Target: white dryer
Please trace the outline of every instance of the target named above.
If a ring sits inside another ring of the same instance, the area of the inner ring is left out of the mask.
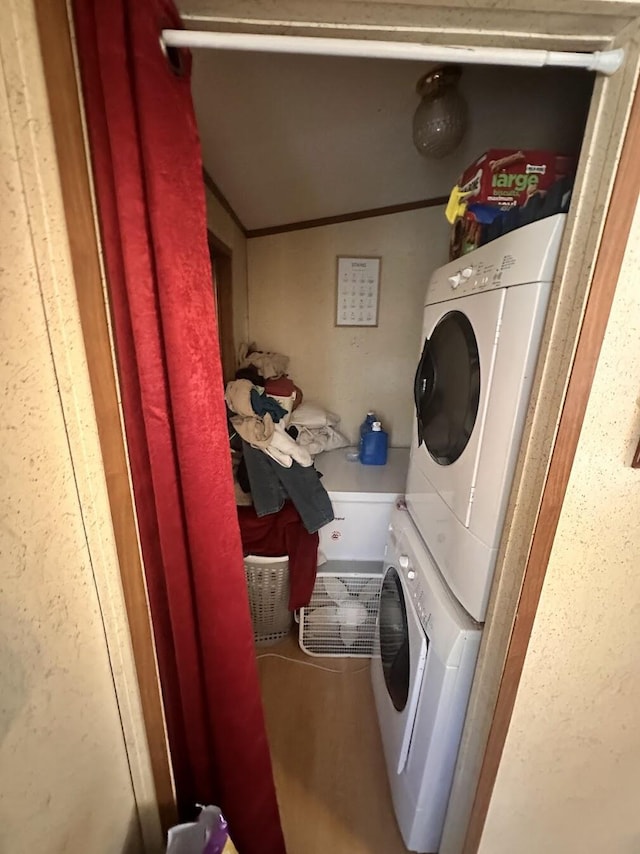
[[[435,271],[427,291],[422,337],[423,345],[415,379],[416,423],[414,427],[407,486],[407,504],[415,524],[451,590],[473,619],[484,621],[505,513],[528,405],[547,306],[566,216],[559,214],[518,229]]]
[[[394,807],[404,841],[409,851],[437,852],[439,846],[480,639],[480,628],[461,607],[444,583],[406,511],[396,509],[392,512],[385,555],[385,571],[378,618],[374,654],[371,661],[372,683]]]

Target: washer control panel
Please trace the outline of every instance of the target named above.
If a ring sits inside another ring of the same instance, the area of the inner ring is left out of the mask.
[[[398,565],[407,583],[415,609],[417,613],[425,633],[429,633],[431,621],[431,613],[428,609],[425,599],[425,594],[422,586],[420,582],[419,573],[414,569],[410,555],[405,552],[399,554],[398,559]]]

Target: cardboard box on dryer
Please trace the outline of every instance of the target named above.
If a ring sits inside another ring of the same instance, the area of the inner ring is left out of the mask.
[[[490,149],[476,160],[462,173],[457,186],[467,205],[465,213],[454,221],[450,249],[450,260],[476,248],[481,244],[483,223],[488,219],[516,206],[523,207],[536,195],[545,193],[558,180],[572,174],[575,167],[575,158],[541,150]],[[482,206],[482,217],[478,212],[474,213],[474,206]]]

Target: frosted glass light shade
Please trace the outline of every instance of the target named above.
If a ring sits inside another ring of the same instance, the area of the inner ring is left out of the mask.
[[[441,158],[452,152],[460,143],[466,131],[468,118],[467,104],[456,88],[461,74],[460,66],[444,66],[431,70],[418,81],[416,90],[421,96],[421,101],[415,113],[413,121],[413,141],[417,149],[423,156],[431,158]]]

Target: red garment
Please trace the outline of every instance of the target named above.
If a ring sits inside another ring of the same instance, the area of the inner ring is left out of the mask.
[[[302,403],[303,395],[302,390],[297,386],[293,382],[288,376],[267,379],[265,382],[265,391],[269,396],[287,397],[296,392],[293,408],[294,409]]]
[[[288,397],[295,391],[295,386],[292,380],[287,377],[280,377],[276,379],[271,378],[266,380],[265,385],[265,392],[269,395]]]
[[[280,512],[261,517],[258,517],[253,507],[238,507],[238,515],[244,554],[253,554],[268,557],[289,556],[290,593],[289,598],[289,610],[293,611],[309,604],[315,582],[317,566],[317,557],[319,537],[318,533],[311,534],[307,532],[295,507],[290,502],[286,502]]]
[[[182,817],[193,816],[197,803],[219,803],[227,817],[235,844],[243,854],[285,854],[263,716],[233,488],[206,223],[199,142],[190,93],[190,53],[174,50],[181,60],[180,74],[171,69],[160,47],[160,30],[182,26],[171,0],[75,0],[74,9],[80,65],[116,346],[127,441],[178,804]]]

